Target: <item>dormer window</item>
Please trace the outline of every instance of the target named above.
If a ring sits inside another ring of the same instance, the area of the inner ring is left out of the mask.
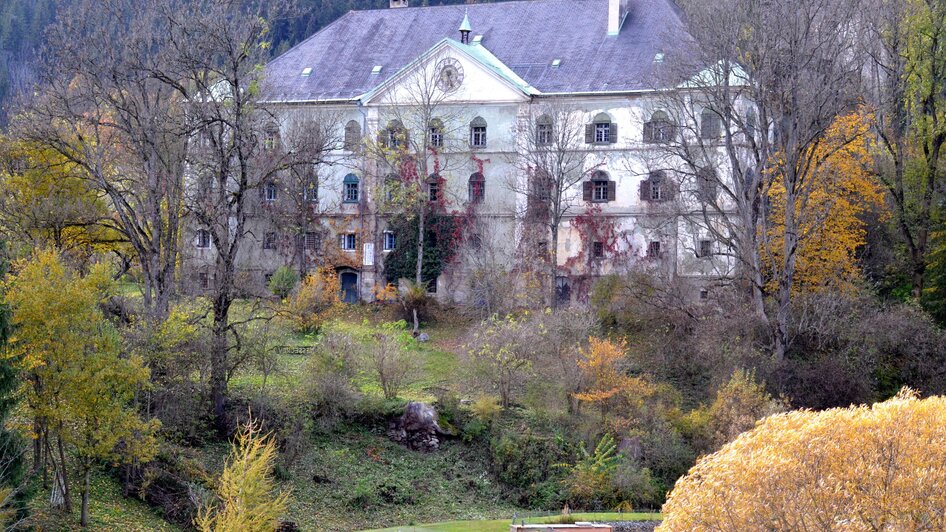
[[[616,144],[618,135],[617,124],[613,122],[608,114],[604,113],[600,113],[594,117],[592,123],[586,125],[585,140],[587,144]]]
[[[477,172],[472,174],[469,179],[469,203],[478,203],[482,202],[485,196],[485,178],[482,173]]]
[[[653,113],[649,122],[645,123],[643,131],[644,135],[644,141],[648,143],[666,143],[672,141],[674,134],[674,128],[666,112],[658,110]]]
[[[347,174],[343,180],[343,203],[359,203],[359,179],[353,174]]]
[[[477,117],[470,123],[470,146],[476,148],[484,148],[487,144],[487,123],[482,117]]]
[[[600,170],[593,173],[590,179],[583,183],[583,198],[585,202],[601,203],[616,201],[616,183],[610,180],[609,175],[605,172]]]

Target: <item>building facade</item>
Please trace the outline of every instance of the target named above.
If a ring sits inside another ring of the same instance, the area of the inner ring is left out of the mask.
[[[306,172],[259,184],[259,198],[254,200],[246,242],[239,258],[242,290],[263,293],[269,276],[282,265],[304,272],[324,266],[338,271],[346,301],[370,301],[387,282],[386,259],[404,237],[389,226],[399,209],[417,206],[418,198],[402,199],[390,188],[404,173],[404,154],[408,152],[425,201],[435,202],[442,215],[461,217],[472,227],[455,243],[454,258],[428,286],[443,302],[469,301],[472,268],[507,270],[534,268],[549,256],[549,207],[534,208],[536,175],[547,175],[532,155],[544,149],[557,163],[560,181],[553,204],[559,212],[556,280],[563,298],[581,297],[596,277],[633,268],[655,269],[694,286],[694,297],[705,296],[706,286],[731,274],[732,263],[707,226],[705,202],[721,203],[716,182],[674,161],[666,142],[689,134],[708,144],[720,137],[718,118],[692,101],[692,125],[667,103],[667,92],[681,93],[673,71],[688,36],[673,0],[530,0],[460,6],[409,7],[407,0],[391,0],[391,9],[350,12],[267,65],[265,96],[274,117],[271,143],[309,123],[331,138],[322,161]],[[213,250],[204,231],[194,226],[185,254],[195,289],[209,286]]]

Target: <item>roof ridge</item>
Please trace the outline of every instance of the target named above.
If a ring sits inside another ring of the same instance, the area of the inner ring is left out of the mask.
[[[548,2],[604,1],[602,0],[501,0],[495,1],[485,2],[487,3],[426,5],[416,6],[409,6],[405,8],[379,8],[353,9],[348,12],[363,13],[385,11],[398,12],[406,9],[413,10],[432,10],[454,8],[458,9],[463,8],[473,8],[478,9],[490,6],[496,6],[510,4],[535,3]]]

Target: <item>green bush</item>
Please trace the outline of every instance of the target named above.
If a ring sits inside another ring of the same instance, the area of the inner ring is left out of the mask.
[[[564,474],[563,469],[555,465],[572,460],[568,445],[562,437],[541,435],[533,433],[527,428],[516,427],[502,431],[493,438],[490,448],[493,472],[500,481],[514,491],[519,503],[535,508],[554,508],[559,506],[561,480]],[[559,489],[553,489],[549,482],[556,484]]]
[[[291,268],[287,266],[280,266],[273,274],[269,282],[268,289],[281,299],[286,299],[295,287],[299,280],[297,273]]]

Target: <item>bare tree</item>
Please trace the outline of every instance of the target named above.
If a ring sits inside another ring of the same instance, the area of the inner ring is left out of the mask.
[[[382,127],[377,140],[368,142],[368,152],[377,162],[378,183],[382,188],[385,207],[392,212],[398,212],[417,219],[418,227],[415,274],[414,283],[421,284],[425,282],[423,272],[427,221],[432,214],[443,210],[447,194],[444,177],[449,171],[468,161],[470,146],[465,131],[470,118],[464,107],[452,101],[451,95],[460,87],[445,75],[449,60],[445,49],[441,49],[395,83],[381,98],[383,108],[380,118]]]
[[[837,117],[855,109],[861,68],[856,22],[861,5],[859,0],[809,0],[758,3],[733,0],[711,6],[694,0],[683,4],[695,42],[669,58],[662,85],[678,87],[661,95],[658,101],[670,111],[668,116],[653,116],[644,137],[660,146],[668,165],[691,177],[695,190],[702,190],[695,210],[705,226],[732,253],[749,288],[751,305],[755,312],[772,323],[775,358],[783,359],[788,345],[792,290],[798,251],[803,239],[802,231],[815,174],[825,166],[825,132]],[[782,249],[767,272],[762,254],[771,225],[767,219],[770,187],[777,181],[786,189],[783,200],[784,222],[777,230]],[[771,280],[775,282],[774,311],[766,307],[766,283]]]
[[[65,12],[49,31],[46,58],[38,94],[16,121],[14,129],[18,136],[61,155],[107,197],[115,215],[113,228],[125,238],[134,251],[144,279],[143,296],[145,307],[156,317],[166,316],[174,287],[181,223],[186,127],[180,98],[186,90],[179,83],[180,76],[169,56],[169,24],[165,14],[177,11],[182,3],[175,0],[108,0],[102,2],[80,1]]]
[[[418,362],[402,345],[403,339],[394,330],[374,335],[375,344],[366,351],[364,363],[368,371],[374,375],[386,400],[396,398],[399,392],[417,380],[420,373]]]
[[[249,14],[238,1],[221,1],[188,3],[183,9],[168,13],[169,45],[176,69],[181,76],[177,86],[185,97],[189,128],[201,147],[188,152],[189,181],[204,189],[199,201],[187,205],[188,217],[208,232],[214,248],[213,284],[210,295],[212,306],[211,378],[212,412],[218,431],[225,431],[225,406],[227,393],[228,353],[233,347],[229,339],[234,325],[230,319],[231,306],[237,296],[236,277],[237,259],[248,234],[247,222],[254,191],[277,178],[280,173],[303,169],[323,162],[324,144],[319,135],[307,135],[306,117],[282,118],[263,104],[266,84],[261,66],[267,53],[269,24],[263,14],[278,17],[280,6],[272,3]]]
[[[554,306],[557,302],[555,281],[558,271],[558,246],[560,229],[564,219],[575,213],[584,200],[582,182],[599,167],[589,163],[589,153],[585,144],[585,120],[581,111],[568,106],[548,104],[532,110],[516,124],[514,133],[518,143],[515,164],[518,175],[509,177],[507,187],[526,201],[517,207],[517,215],[527,221],[525,226],[542,228],[537,235],[523,235],[546,243],[539,247],[538,255],[547,262],[549,305]]]

